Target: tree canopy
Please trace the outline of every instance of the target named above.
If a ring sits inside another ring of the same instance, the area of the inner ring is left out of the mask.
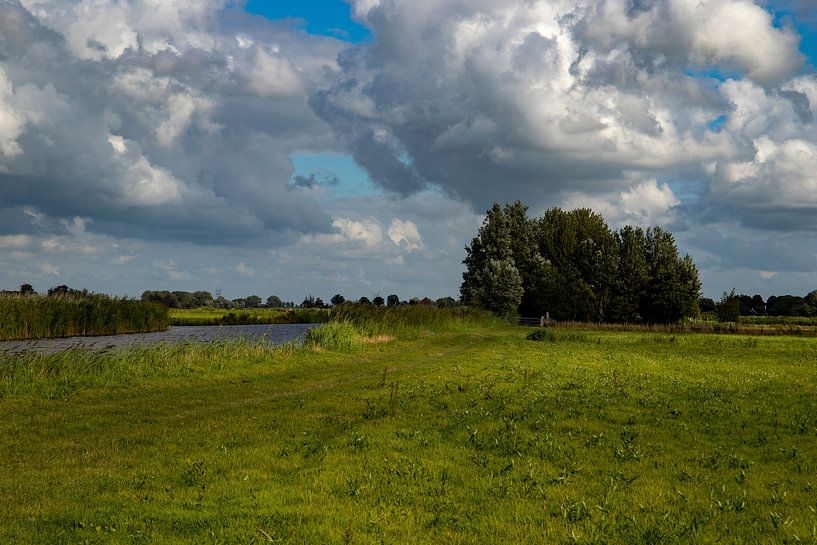
[[[669,323],[696,314],[701,287],[696,267],[689,256],[680,257],[673,236],[659,227],[643,228],[628,226],[612,232],[602,216],[589,209],[565,210],[552,208],[539,218],[529,218],[527,206],[518,201],[503,207],[494,203],[475,237],[466,248],[461,298],[464,303],[484,308],[505,315],[517,312],[530,316],[548,315],[557,320]]]

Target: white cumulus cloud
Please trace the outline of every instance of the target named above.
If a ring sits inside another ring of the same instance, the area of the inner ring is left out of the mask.
[[[681,203],[667,183],[659,184],[655,179],[642,182],[625,191],[606,196],[589,196],[578,194],[571,195],[561,204],[567,209],[588,207],[603,215],[610,225],[616,227],[628,224],[646,227],[654,225],[666,225],[676,220],[674,208]]]
[[[416,251],[424,249],[424,244],[416,224],[408,220],[404,221],[396,218],[391,221],[388,231],[388,238],[396,245],[404,247],[407,251]]]
[[[378,222],[371,220],[362,220],[358,221],[346,218],[338,218],[333,221],[333,225],[339,232],[342,238],[352,241],[356,241],[364,243],[368,247],[373,247],[379,244],[383,239],[383,231],[382,227]]]

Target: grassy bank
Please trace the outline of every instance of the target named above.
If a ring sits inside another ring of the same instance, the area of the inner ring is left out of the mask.
[[[284,324],[307,323],[322,323],[328,321],[331,312],[326,309],[261,309],[229,310],[204,307],[193,309],[169,309],[171,325],[180,326],[227,325],[260,324]]]
[[[810,325],[806,322],[779,320],[762,321],[748,320],[744,321],[742,316],[740,322],[722,322],[698,320],[671,324],[633,324],[611,323],[565,322],[550,322],[549,327],[564,329],[574,329],[583,330],[683,334],[696,333],[759,336],[796,336],[817,337],[817,323]]]
[[[420,315],[390,315],[390,328],[356,315],[334,323],[339,339],[350,333],[359,342],[333,350],[323,340],[305,348],[245,344],[186,345],[92,355],[83,353],[17,358],[0,366],[0,542],[52,543],[618,543],[817,543],[817,407],[815,403],[817,341],[806,338],[722,336],[602,331],[554,330],[528,341],[529,329],[489,325],[475,316],[458,321],[436,316],[446,326],[430,330],[419,325]]]
[[[775,325],[806,326],[817,327],[817,317],[801,317],[779,316],[741,316],[739,319],[739,323],[743,324],[766,325]]]
[[[167,309],[159,304],[98,295],[79,296],[69,295],[46,296],[34,295],[15,296],[0,296],[0,340],[11,340],[132,333],[162,331],[170,327]]]

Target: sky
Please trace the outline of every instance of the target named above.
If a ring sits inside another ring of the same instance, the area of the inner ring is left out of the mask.
[[[145,290],[217,290],[230,298],[275,295],[298,302],[309,294],[328,299],[337,292],[351,298],[397,293],[401,298],[458,296],[466,246],[493,202],[524,201],[535,216],[552,207],[589,207],[603,214],[612,227],[661,225],[674,234],[680,250],[694,257],[707,296],[717,298],[723,292],[803,295],[817,288],[817,15],[812,0],[336,0],[0,0],[0,289],[31,283],[40,292],[60,284],[119,295],[138,296]]]

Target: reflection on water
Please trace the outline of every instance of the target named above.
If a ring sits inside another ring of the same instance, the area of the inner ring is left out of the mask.
[[[287,342],[301,340],[309,328],[316,327],[321,324],[275,324],[269,325],[201,326],[181,326],[171,327],[168,331],[152,333],[86,337],[75,337],[56,339],[42,339],[22,341],[0,341],[0,354],[15,354],[30,350],[45,353],[54,353],[73,348],[85,348],[97,350],[136,345],[156,344],[160,342],[175,343],[183,341],[194,342],[204,342],[244,338],[251,340],[265,340],[274,346]]]

